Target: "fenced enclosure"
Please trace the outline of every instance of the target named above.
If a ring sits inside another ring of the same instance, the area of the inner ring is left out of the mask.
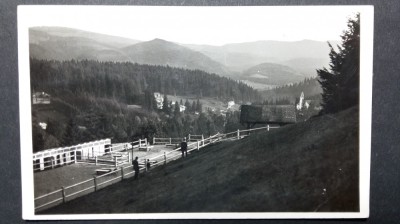
[[[128,158],[124,157],[124,162],[119,163],[118,159],[123,156],[113,156],[114,160],[109,164],[110,168],[103,169],[91,178],[69,186],[63,186],[59,189],[35,198],[35,211],[40,211],[93,192],[122,180],[134,176],[133,166],[131,164],[131,159],[128,152]],[[203,148],[215,142],[241,139],[253,133],[268,130],[279,127],[268,126],[266,127],[256,128],[255,129],[239,130],[224,134],[218,133],[205,139],[203,135],[197,135],[202,137],[197,139],[191,135],[193,141],[188,141],[187,153]],[[147,163],[150,162],[152,167],[163,165],[165,165],[169,162],[176,160],[182,157],[180,145],[177,148],[156,156],[145,156],[140,159],[144,162],[139,163],[140,168],[140,172],[147,171]],[[139,148],[147,143],[147,140],[140,140],[135,142],[125,143],[120,146],[110,149],[109,155],[119,155],[123,154],[123,150],[132,150],[135,148]],[[103,161],[99,157],[95,157],[95,163],[99,164]],[[166,144],[173,143],[172,139],[168,138],[163,138],[168,140]],[[157,139],[161,145],[161,138],[157,138]],[[178,144],[183,140],[180,137]],[[131,144],[131,147],[126,146]],[[81,160],[85,159],[83,156]]]
[[[129,159],[127,155],[121,155],[120,152],[125,151],[129,149],[139,148],[148,144],[147,139],[140,139],[136,141],[124,143],[119,143],[112,145],[110,139],[96,141],[80,144],[79,145],[47,150],[33,154],[33,170],[38,171],[56,168],[62,166],[67,165],[78,162],[97,163],[106,165],[111,163],[115,166],[121,165],[125,162],[129,162]],[[103,155],[112,155],[113,159],[100,158],[105,156]]]
[[[100,140],[84,143],[72,146],[56,148],[46,150],[38,152],[33,154],[33,167],[34,171],[43,170],[76,162],[80,157],[84,155],[91,156],[100,155],[105,153],[105,146],[111,144],[111,139],[103,139]]]

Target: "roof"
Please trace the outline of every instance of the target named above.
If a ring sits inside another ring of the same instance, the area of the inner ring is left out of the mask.
[[[296,111],[294,105],[241,105],[240,123],[269,123],[273,124],[274,123],[279,124],[296,123]]]
[[[50,95],[44,92],[35,92],[33,95],[33,97],[49,97]]]

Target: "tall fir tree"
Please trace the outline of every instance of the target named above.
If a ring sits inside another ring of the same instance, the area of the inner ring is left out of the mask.
[[[321,105],[322,107],[321,114],[334,113],[346,109],[359,103],[359,85],[360,41],[360,16],[358,13],[355,17],[348,20],[348,30],[345,31],[341,37],[342,43],[336,51],[332,45],[328,43],[331,50],[329,54],[330,60],[330,69],[325,68],[317,70],[318,77],[323,91],[322,96],[322,101]]]
[[[177,100],[175,103],[174,114],[175,118],[176,117],[180,115],[180,106]]]
[[[68,123],[63,136],[62,143],[63,146],[69,146],[78,143],[78,135],[79,131],[76,123],[74,118],[71,117]]]
[[[185,112],[190,112],[191,108],[191,107],[190,103],[188,99],[187,98],[184,105],[185,107]]]
[[[197,99],[196,110],[197,112],[201,113],[202,111],[202,105],[199,99]]]
[[[168,99],[166,94],[164,94],[163,102],[163,106],[162,110],[165,114],[169,115],[170,113],[170,108],[168,103]]]

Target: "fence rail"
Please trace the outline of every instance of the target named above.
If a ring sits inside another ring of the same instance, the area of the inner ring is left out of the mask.
[[[181,142],[183,138],[159,138],[153,137],[153,145],[157,145],[172,144],[177,144]]]
[[[127,166],[120,166],[109,172],[75,184],[67,186],[44,195],[39,196],[35,198],[35,211],[46,209],[59,204],[98,190],[112,184],[120,181],[126,178],[133,176],[134,173],[132,164]],[[255,128],[254,129],[240,130],[224,134],[218,133],[205,139],[202,135],[194,136],[196,135],[191,135],[191,137],[196,137],[201,136],[202,138],[188,143],[188,152],[198,150],[215,142],[227,140],[235,140],[243,138],[249,135],[253,132],[265,130],[269,131],[270,129],[279,127],[267,125],[267,127]],[[152,167],[166,164],[171,161],[181,158],[181,146],[175,149],[153,157],[144,157],[145,163],[140,165],[139,171],[147,171],[147,162],[152,163]],[[138,141],[126,143],[131,145],[131,148],[138,147],[145,144],[147,145],[147,140],[145,141],[140,140]],[[159,143],[163,139],[168,139],[168,142],[172,142],[172,138],[155,138]],[[180,140],[183,138],[174,138]]]

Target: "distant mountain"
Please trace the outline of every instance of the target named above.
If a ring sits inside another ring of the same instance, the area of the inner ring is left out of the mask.
[[[241,75],[241,79],[248,80],[252,82],[265,84],[268,85],[282,85],[299,82],[303,80],[304,76],[290,67],[278,64],[272,63],[263,63],[252,67],[244,71]]]
[[[281,62],[282,65],[284,65],[288,66],[301,73],[306,77],[316,77],[317,75],[316,71],[317,69],[321,69],[323,67],[328,67],[329,65],[329,58],[327,57],[325,58],[297,58]]]
[[[119,48],[124,47],[141,42],[142,41],[132,39],[115,36],[86,31],[75,29],[63,27],[31,27],[30,30],[30,43],[38,44],[39,41],[45,41],[52,37],[52,38],[56,38],[56,37],[60,38],[75,37],[78,39],[80,38],[89,39],[108,47]]]
[[[124,38],[89,32],[74,29],[59,27],[35,27],[30,29],[30,56],[39,59],[69,60],[74,59],[79,60],[84,59],[103,60],[107,60],[115,58],[119,60],[127,60],[127,57],[119,49],[119,48],[138,43],[138,41]]]
[[[128,62],[134,62],[142,64],[161,65],[191,69],[197,69],[238,79],[243,77],[236,77],[240,73],[254,66],[265,63],[272,63],[285,65],[290,67],[305,77],[312,77],[316,76],[315,70],[329,65],[329,48],[326,42],[307,40],[291,42],[277,41],[263,41],[229,44],[221,46],[199,45],[185,45],[158,39],[146,42],[74,29],[61,27],[32,27],[30,31],[30,51],[31,57],[39,59],[69,60],[73,59],[80,60],[85,59],[103,61]],[[338,41],[331,41],[333,46],[337,45]]]
[[[325,42],[309,40],[304,40],[300,41],[289,42],[281,41],[261,41],[242,43],[229,44],[221,46],[199,45],[184,45],[192,49],[200,52],[219,62],[233,70],[238,71],[243,71],[248,68],[264,62],[275,63],[290,65],[299,72],[305,73],[305,76],[311,76],[310,71],[315,68],[321,68],[322,66],[326,66],[329,59],[329,48],[327,43]],[[296,63],[296,61],[301,61],[307,60],[307,64]],[[329,41],[334,46],[340,42],[337,41]]]
[[[86,59],[90,60],[123,62],[132,62],[141,64],[162,65],[168,65],[172,67],[177,67],[191,69],[197,69],[226,76],[231,75],[228,69],[223,65],[213,60],[201,53],[168,41],[157,39],[145,42],[124,38],[89,32],[74,29],[58,27],[35,27],[30,29],[30,53],[31,57],[38,59],[71,60],[71,59],[80,60]]]
[[[167,41],[160,39],[156,39],[149,41],[140,43],[127,47],[120,49],[124,54],[128,56],[131,62],[135,62],[141,64],[164,65],[168,65],[172,67],[177,67],[191,69],[197,69],[205,71],[222,75],[229,75],[229,70],[224,66],[201,53],[175,43]]]

